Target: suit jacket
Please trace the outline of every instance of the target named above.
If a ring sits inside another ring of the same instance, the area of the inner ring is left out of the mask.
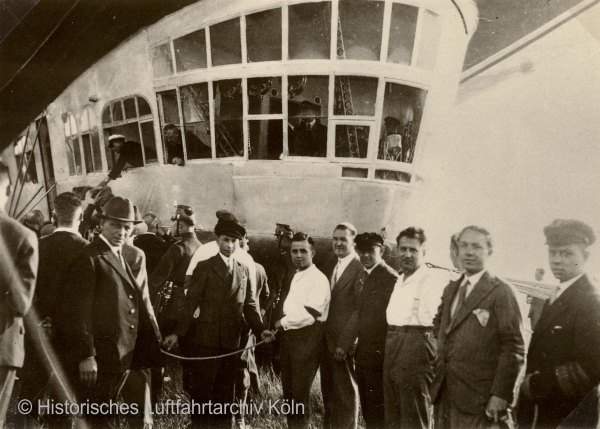
[[[147,285],[138,282],[128,263],[125,269],[109,246],[98,236],[80,255],[73,260],[63,278],[65,288],[62,303],[58,312],[56,339],[58,348],[69,365],[76,366],[81,360],[94,356],[98,364],[99,371],[109,373],[121,373],[131,368],[139,368],[160,365],[160,362],[148,361],[160,353],[158,328],[150,300]],[[139,253],[140,265],[144,264],[143,254]],[[128,260],[127,251],[123,250],[123,257]],[[135,351],[143,351],[134,356]]]
[[[144,234],[138,235],[134,238],[133,244],[144,252],[146,259],[146,269],[149,275],[155,269],[170,246],[162,239],[151,233]]]
[[[529,348],[526,374],[538,373],[530,378],[530,388],[533,399],[540,407],[540,416],[551,416],[559,425],[574,409],[600,382],[600,287],[585,274],[564,291],[553,304],[545,307],[534,331]],[[591,410],[598,417],[598,400]]]
[[[209,259],[199,262],[193,273],[181,318],[175,331],[178,336],[185,336],[191,331],[186,341],[191,347],[202,346],[231,349],[239,349],[245,319],[256,336],[260,336],[264,329],[255,296],[249,284],[249,273],[248,268],[236,261],[231,275],[222,257],[218,254]],[[201,314],[195,319],[194,314],[199,305]]]
[[[0,367],[22,367],[24,359],[24,330],[23,317],[29,310],[33,300],[38,264],[38,241],[34,233],[0,211]]]
[[[255,263],[256,267],[256,279],[257,277],[256,286],[257,284],[256,298],[258,301],[260,309],[264,309],[269,299],[270,292],[268,283],[268,279],[264,268],[260,263]]]
[[[357,341],[357,347],[355,357],[356,366],[383,369],[384,356],[387,330],[386,310],[395,285],[399,277],[398,273],[390,267],[382,260],[365,279],[363,287],[354,313],[348,323],[350,328],[346,331],[351,335],[350,343]]]
[[[524,342],[521,315],[513,288],[510,284],[486,271],[474,287],[457,314],[453,324],[451,318],[452,302],[458,291],[462,278],[450,283],[444,291],[441,305],[434,321],[434,327],[438,340],[438,359],[431,389],[432,400],[435,402],[444,383],[453,403],[463,412],[473,414],[483,413],[491,395],[499,396],[512,404],[515,399],[516,384],[524,364]]]
[[[75,234],[65,231],[58,231],[39,240],[39,266],[37,280],[36,292],[34,297],[33,306],[36,309],[39,319],[42,320],[48,316],[52,318],[62,295],[62,287],[61,276],[63,271],[70,263],[90,242]]]
[[[353,354],[355,349],[355,342],[350,340],[350,333],[353,329],[349,322],[354,311],[363,286],[366,271],[356,254],[335,284],[331,292],[331,298],[328,316],[324,326],[325,337],[327,342],[327,346],[330,352],[334,353],[337,347],[341,348],[349,354]],[[338,262],[338,256],[330,260],[328,264],[324,267],[324,273],[331,283],[335,268]]]

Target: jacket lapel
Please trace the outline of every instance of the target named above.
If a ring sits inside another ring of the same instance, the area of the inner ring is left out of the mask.
[[[447,293],[446,298],[447,302],[444,302],[442,317],[442,326],[446,332],[450,332],[452,319],[451,317],[452,305],[459,288],[459,286],[462,280],[462,275],[458,280],[451,282],[447,287]]]
[[[229,291],[225,294],[227,300],[237,293],[238,290],[241,286],[244,272],[240,264],[236,260],[234,263],[233,274]]]
[[[113,252],[103,240],[99,238],[94,239],[98,244],[101,256],[105,261],[109,263],[126,282],[136,289],[139,289],[139,286],[135,280],[135,278],[129,270],[129,274]]]
[[[493,290],[496,285],[493,281],[493,277],[486,271],[477,284],[473,288],[470,294],[466,299],[462,308],[458,310],[458,312],[454,321],[450,327],[449,332],[458,326],[472,311],[476,309],[480,302]],[[453,300],[454,294],[452,297],[452,302]]]
[[[223,279],[227,280],[229,276],[229,273],[228,268],[224,261],[220,255],[221,254],[218,254],[212,257],[212,264],[213,268]]]
[[[332,292],[332,297],[337,294],[340,290],[344,289],[348,284],[354,277],[357,271],[363,267],[359,259],[355,256],[346,268],[336,283],[334,284]]]

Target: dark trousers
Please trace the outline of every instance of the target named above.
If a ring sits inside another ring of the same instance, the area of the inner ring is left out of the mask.
[[[599,427],[599,415],[600,405],[599,394],[600,386],[598,386],[590,392],[586,398],[582,400],[568,401],[550,398],[546,400],[538,400],[537,403],[532,401],[521,399],[517,406],[517,421],[519,428],[526,429],[534,428],[534,422],[536,429],[565,428],[590,429],[595,429]]]
[[[384,366],[384,390],[385,424],[386,428],[419,428],[426,429],[430,427],[432,416],[432,406],[429,390],[433,377],[433,367],[437,354],[437,340],[433,337],[432,328],[417,326],[389,326],[386,340]]]
[[[365,421],[367,429],[380,429],[384,427],[384,399],[383,376],[383,366],[379,367],[363,367],[356,365],[356,376],[360,398],[360,403],[363,417]]]
[[[260,383],[254,350],[255,349],[251,348],[240,354],[240,367],[238,371],[235,389],[235,402],[239,404],[246,404],[250,388],[254,389],[255,393],[260,393]],[[248,332],[248,334],[242,336],[241,344],[246,348],[254,346],[256,343],[256,338],[252,333]],[[244,422],[245,420],[244,410],[242,407],[239,414],[234,415],[236,422]]]
[[[140,428],[139,429],[153,425],[151,394],[151,369],[139,369],[137,370],[131,370],[121,391],[121,396],[125,404],[136,404],[138,412],[137,414],[127,413],[127,421],[130,429]]]
[[[327,346],[327,340],[324,336],[322,340],[321,351],[322,354],[320,363],[321,371],[321,388],[325,410],[324,421],[324,427],[327,429],[356,429],[358,421],[358,404],[359,400],[353,356],[348,355],[344,361],[340,362],[336,361]]]
[[[300,329],[283,331],[281,341],[281,375],[284,399],[290,404],[294,403],[294,412],[287,415],[288,429],[303,428],[308,428],[310,424],[310,391],[319,366],[319,347],[322,336],[322,326],[320,322],[315,322],[314,324]]]
[[[229,357],[196,361],[182,361],[184,386],[189,392],[190,400],[194,401],[191,418],[192,422],[192,428],[231,428],[231,410],[229,405],[225,409],[224,404],[234,403],[234,389],[239,367],[239,356],[234,355]],[[195,356],[209,357],[228,353],[233,350],[198,345],[195,349]],[[216,410],[215,403],[224,406],[223,414],[219,414],[220,410]],[[211,407],[207,406],[210,402],[215,413],[211,413]]]

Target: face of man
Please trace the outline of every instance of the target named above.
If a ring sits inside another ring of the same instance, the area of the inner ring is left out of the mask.
[[[352,234],[350,230],[344,229],[335,229],[333,236],[333,249],[335,254],[340,258],[348,256],[354,248],[354,240],[355,238]]]
[[[361,262],[366,269],[371,269],[381,261],[381,252],[382,248],[379,246],[373,246],[368,248],[357,249],[357,252],[360,258]]]
[[[419,240],[415,238],[401,237],[398,243],[398,253],[403,271],[408,274],[411,274],[417,270],[421,265],[423,261],[425,253],[425,246],[421,244]]]
[[[280,249],[285,252],[288,252],[291,248],[292,240],[291,238],[287,236],[283,236],[281,239],[280,244]]]
[[[170,129],[166,130],[164,134],[166,142],[171,146],[175,146],[179,144],[180,142],[180,135],[178,130],[177,129],[169,128]]]
[[[217,242],[219,246],[220,253],[222,253],[225,257],[229,258],[235,251],[238,248],[240,240],[238,238],[226,235],[222,235],[217,238]]]
[[[585,265],[589,256],[589,252],[580,245],[576,244],[569,244],[571,245],[557,246],[549,246],[549,261],[551,270],[555,278],[563,282],[567,281],[585,272]]]
[[[122,147],[124,143],[124,140],[122,139],[116,139],[118,140],[114,140],[112,144],[113,149],[116,153],[120,153]]]
[[[121,221],[113,219],[103,219],[100,225],[102,235],[107,239],[112,246],[119,247],[126,243],[127,239],[133,230],[133,222],[129,222]]]
[[[306,241],[296,241],[292,242],[291,248],[292,260],[294,264],[298,269],[302,270],[311,266],[312,264],[312,260],[315,254],[314,250],[312,246],[309,242],[305,240]]]
[[[488,245],[485,234],[472,230],[466,230],[461,235],[459,239],[459,259],[463,265],[464,269],[468,275],[473,275],[485,269],[487,258],[492,255],[493,251]]]

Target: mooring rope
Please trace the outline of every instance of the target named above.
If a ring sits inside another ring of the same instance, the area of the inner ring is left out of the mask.
[[[206,360],[217,359],[225,357],[231,356],[242,353],[245,351],[252,349],[266,342],[263,340],[253,345],[245,348],[221,355],[204,357],[188,357],[177,355],[161,349],[161,352],[166,355],[180,360],[193,361]]]

